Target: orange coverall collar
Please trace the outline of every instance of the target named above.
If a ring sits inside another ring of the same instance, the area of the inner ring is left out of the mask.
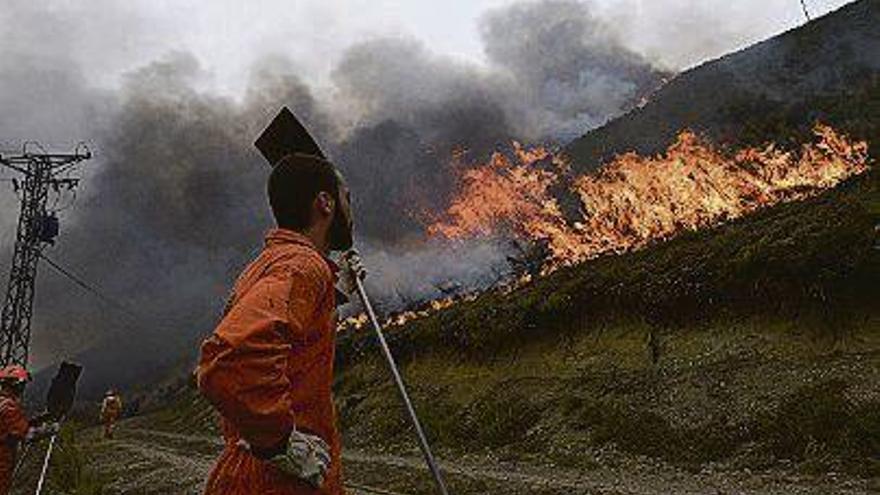
[[[265,235],[265,242],[266,246],[289,243],[303,245],[313,250],[321,256],[327,264],[334,276],[336,276],[340,269],[338,265],[331,259],[322,253],[317,248],[311,240],[307,236],[289,229],[277,228],[273,228]]]

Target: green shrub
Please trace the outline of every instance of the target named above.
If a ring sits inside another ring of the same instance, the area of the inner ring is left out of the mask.
[[[72,423],[63,427],[56,444],[51,460],[48,482],[57,490],[72,495],[99,495],[104,492],[104,481],[92,468],[89,458],[77,443],[78,427]]]

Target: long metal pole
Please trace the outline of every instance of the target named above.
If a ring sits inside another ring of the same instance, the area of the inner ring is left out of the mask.
[[[388,346],[380,325],[366,292],[360,273],[355,272],[351,274],[355,282],[357,291],[360,299],[376,333],[384,356],[391,370],[394,380],[408,413],[417,435],[423,456],[436,482],[439,492],[443,495],[448,495],[448,491],[440,471],[436,463],[425,435],[408,394],[401,375]]]
[[[35,495],[41,495],[42,489],[46,476],[49,463],[57,436],[57,433],[51,437],[45,457],[42,468],[41,472],[36,489]]]
[[[11,478],[14,482],[20,470],[24,463],[24,461],[28,453],[30,445],[29,443],[24,443],[23,448],[22,446],[21,452],[19,452],[17,461]]]

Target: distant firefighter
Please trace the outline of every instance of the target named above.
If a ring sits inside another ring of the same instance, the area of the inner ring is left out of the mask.
[[[121,415],[123,408],[122,400],[116,390],[110,389],[105,394],[102,404],[100,413],[102,422],[104,426],[104,438],[108,439],[112,438],[116,422]]]
[[[21,399],[26,385],[30,378],[30,374],[22,366],[12,365],[0,369],[0,495],[8,494],[11,486],[19,445],[23,442],[35,441],[41,438],[55,434],[59,431],[59,423],[48,421],[45,414],[31,421],[27,418],[21,404]]]

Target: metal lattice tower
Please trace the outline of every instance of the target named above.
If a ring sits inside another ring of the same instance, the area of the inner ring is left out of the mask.
[[[13,256],[5,300],[0,318],[0,365],[17,364],[26,366],[28,361],[35,282],[38,262],[42,251],[47,245],[51,245],[58,233],[58,218],[46,210],[50,189],[58,192],[61,188],[74,189],[79,179],[60,177],[81,162],[91,158],[91,153],[83,147],[67,154],[30,153],[26,147],[21,154],[6,156],[0,155],[0,164],[16,172],[22,180],[14,179],[15,188],[20,194],[20,210]]]

